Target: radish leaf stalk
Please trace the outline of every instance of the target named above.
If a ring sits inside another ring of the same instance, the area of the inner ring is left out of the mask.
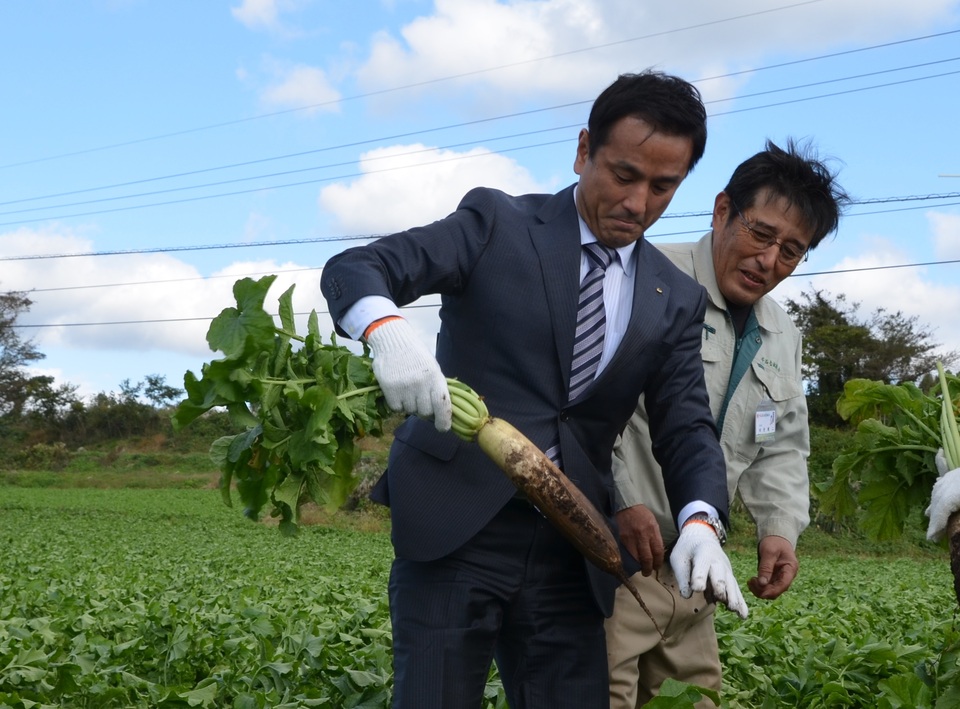
[[[953,471],[960,468],[960,432],[954,411],[947,378],[942,363],[938,361],[937,367],[942,396],[941,415],[941,440],[948,471]],[[945,533],[949,545],[951,570],[954,578],[954,590],[959,605],[960,603],[960,511],[955,511],[948,517]]]

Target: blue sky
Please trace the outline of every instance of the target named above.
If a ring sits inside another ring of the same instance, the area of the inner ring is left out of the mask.
[[[960,260],[960,176],[960,143],[956,132],[960,85],[960,0],[840,0],[641,3],[634,0],[391,0],[345,3],[340,0],[34,0],[0,5],[0,192],[0,289],[29,291],[34,306],[19,321],[46,357],[36,367],[88,395],[159,373],[175,386],[213,356],[203,339],[211,318],[232,303],[231,286],[241,276],[280,273],[272,299],[295,282],[297,311],[326,310],[317,283],[325,259],[367,235],[387,233],[445,216],[468,188],[483,184],[512,192],[553,191],[572,183],[576,139],[594,96],[620,73],[656,67],[691,79],[704,95],[710,117],[707,153],[648,237],[658,241],[692,241],[708,228],[706,213],[737,163],[763,147],[764,141],[809,140],[840,169],[841,184],[856,198],[836,237],[827,241],[774,293],[780,299],[817,287],[860,303],[864,316],[878,308],[917,317],[946,349],[960,350],[960,264],[890,267]],[[435,300],[427,299],[409,314],[427,342],[437,329]]]

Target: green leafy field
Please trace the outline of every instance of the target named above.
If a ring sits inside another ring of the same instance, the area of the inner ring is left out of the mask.
[[[15,488],[0,486],[0,707],[39,709],[43,707],[388,707],[390,694],[390,631],[385,591],[391,552],[387,534],[312,526],[293,539],[282,536],[276,528],[247,521],[211,490],[124,490]],[[726,671],[724,707],[960,707],[959,635],[946,553],[930,558],[858,557],[853,553],[804,556],[801,542],[801,574],[790,593],[772,604],[753,601],[747,622],[721,610],[717,620]],[[744,581],[755,571],[753,554],[731,551],[738,578]],[[488,687],[487,708],[504,706],[495,673]],[[691,706],[675,700],[660,706]]]

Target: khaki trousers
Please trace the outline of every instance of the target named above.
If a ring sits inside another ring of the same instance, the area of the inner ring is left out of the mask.
[[[659,571],[659,581],[656,575],[645,577],[638,573],[631,578],[667,639],[661,640],[650,619],[627,588],[621,585],[617,591],[613,615],[605,621],[610,683],[610,709],[634,709],[641,707],[655,696],[664,680],[670,678],[718,691],[721,687],[722,672],[713,620],[715,605],[706,602],[702,593],[696,593],[689,599],[683,599],[668,564]],[[697,704],[697,709],[713,709],[716,705],[710,700],[705,698]]]

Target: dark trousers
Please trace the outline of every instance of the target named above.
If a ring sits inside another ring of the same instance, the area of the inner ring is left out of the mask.
[[[512,501],[476,536],[452,555],[430,562],[416,562],[398,558],[393,563],[389,587],[394,656],[394,709],[479,709],[484,688],[494,657],[512,709],[609,709],[609,694],[603,617],[592,598],[582,557],[538,512],[525,502]]]

